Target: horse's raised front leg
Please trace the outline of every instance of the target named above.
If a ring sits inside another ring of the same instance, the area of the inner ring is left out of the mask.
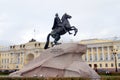
[[[72,25],[71,30],[74,30],[75,34],[74,32],[74,36],[77,34],[78,30],[74,25],[73,27]]]

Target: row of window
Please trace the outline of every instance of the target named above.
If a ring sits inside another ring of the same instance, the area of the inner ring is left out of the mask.
[[[94,64],[93,66],[94,68],[99,66],[100,67],[102,68],[103,66],[103,64],[99,64],[98,66],[98,64]],[[111,62],[110,67],[114,67],[114,63],[112,63]],[[106,64],[104,64],[107,69],[108,65],[107,62]],[[118,67],[120,67],[120,63],[118,63]],[[92,64],[89,64],[90,67],[92,67]]]
[[[20,55],[18,56],[23,55],[25,54],[22,52],[20,53],[5,53],[1,54],[2,58],[4,56],[9,56]]]
[[[39,46],[40,46],[40,43],[35,43],[34,45],[36,46],[34,47]],[[13,45],[15,46],[10,46],[10,49],[13,49],[17,46]],[[25,48],[25,45],[20,45],[20,48]]]
[[[107,52],[107,49],[112,50],[113,48],[113,46],[105,46],[107,47],[103,46],[105,47],[98,47],[88,48],[88,51],[91,52],[93,51],[96,52],[98,48],[98,51],[106,50]]]
[[[2,65],[1,68],[7,69],[11,68],[7,65]],[[18,64],[17,66],[16,64],[15,68],[19,68]]]
[[[8,69],[9,69],[9,66],[7,65],[2,65],[1,68]]]
[[[3,64],[13,63],[20,64],[25,63],[23,62],[24,60],[23,59],[25,58],[20,57],[22,58],[17,57],[13,59],[12,57],[9,61],[9,59],[2,59],[1,62]]]
[[[91,53],[88,59],[88,61],[93,61],[91,60],[96,61],[98,60],[97,55],[98,54],[96,54],[92,56],[92,55]],[[103,60],[103,57],[101,53],[99,59],[100,61]],[[105,55],[104,58],[104,60],[108,60],[108,55]],[[113,60],[114,58],[114,56],[112,55],[110,55],[110,60]],[[85,54],[85,61],[87,61],[87,56]],[[119,57],[118,56],[118,58],[119,58]]]
[[[35,43],[35,47],[40,46],[40,43],[36,44],[38,43]]]
[[[15,46],[10,46],[10,49],[13,49],[17,46],[13,45]],[[20,45],[20,48],[25,48],[25,45]]]

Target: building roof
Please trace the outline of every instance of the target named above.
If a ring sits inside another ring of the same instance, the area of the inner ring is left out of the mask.
[[[85,39],[87,40],[82,40],[81,39],[80,44],[88,44],[99,43],[112,42],[114,40],[110,40],[98,39]]]

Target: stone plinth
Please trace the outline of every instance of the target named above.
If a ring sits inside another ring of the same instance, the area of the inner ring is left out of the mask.
[[[11,74],[9,75],[12,76],[25,76],[30,77],[35,76],[42,77],[40,76],[47,77],[79,77],[100,78],[100,77],[93,69],[88,66],[88,64],[82,60],[82,55],[86,53],[86,46],[81,44],[71,43],[64,43],[66,44],[57,45],[42,52],[40,56],[32,61],[28,64],[22,69],[18,71]]]

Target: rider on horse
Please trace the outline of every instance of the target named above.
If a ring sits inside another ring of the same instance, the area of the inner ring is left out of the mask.
[[[58,15],[58,13],[55,14],[54,23],[52,29],[53,30],[54,29],[58,29],[56,28],[60,27],[61,22],[62,23]]]
[[[52,30],[57,29],[59,28],[57,27],[63,27],[64,30],[70,34],[73,34],[71,33],[67,30],[65,29],[64,25],[63,25],[61,20],[58,15],[58,13],[55,14],[54,23],[52,29]],[[66,13],[65,12],[65,14],[66,14]]]
[[[47,49],[49,46],[50,37],[51,35],[54,39],[54,42],[53,40],[52,45],[57,45],[61,43],[58,43],[59,39],[60,39],[61,35],[63,35],[68,32],[69,34],[73,34],[68,31],[70,31],[74,30],[75,34],[74,32],[74,36],[75,36],[78,30],[78,29],[73,26],[71,26],[68,19],[72,18],[71,17],[71,16],[65,13],[62,17],[61,20],[59,17],[57,13],[56,14],[54,20],[54,22],[51,33],[48,34],[46,43],[44,47],[44,49]]]

